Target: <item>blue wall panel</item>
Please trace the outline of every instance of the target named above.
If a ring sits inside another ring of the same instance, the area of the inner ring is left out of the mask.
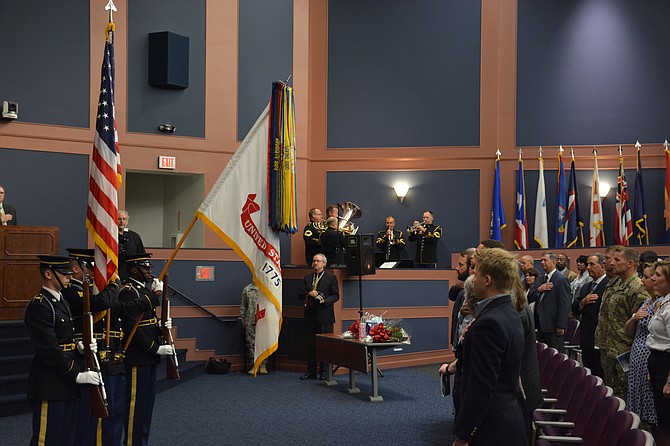
[[[550,0],[546,1],[520,0],[518,8],[517,111],[517,144],[521,146],[544,145],[585,145],[630,142],[662,142],[667,136],[667,124],[670,117],[670,85],[666,79],[670,66],[670,48],[667,44],[667,24],[670,19],[670,3],[663,0],[646,0],[639,2],[624,0]]]
[[[162,0],[159,4],[149,0],[134,0],[128,4],[128,63],[127,67],[117,61],[116,70],[128,69],[128,128],[129,132],[160,133],[157,127],[165,122],[177,126],[176,135],[196,137],[204,137],[205,117],[205,58],[206,4],[205,0],[194,0],[186,2],[175,0]],[[148,85],[148,33],[169,31],[189,38],[189,86],[186,90],[158,88]]]
[[[479,170],[455,170],[449,171],[351,172],[327,172],[327,203],[332,204],[347,201],[353,202],[362,208],[362,216],[352,221],[360,227],[358,234],[376,233],[384,228],[385,217],[392,214],[396,219],[396,228],[403,230],[407,239],[406,227],[416,220],[420,221],[424,210],[429,209],[435,213],[434,223],[442,226],[443,236],[438,245],[439,268],[451,266],[451,252],[459,252],[468,247],[476,247],[479,242]],[[398,200],[391,186],[399,181],[404,181],[412,186],[402,205]],[[416,243],[408,243],[407,251],[411,259],[415,257]],[[325,206],[321,210],[325,213]]]
[[[481,1],[448,0],[330,0],[328,14],[328,148],[366,147],[437,146],[479,146]]]
[[[0,58],[0,99],[19,102],[19,121],[88,128],[89,124],[90,96],[89,44],[90,40],[89,0],[73,0],[65,2],[53,2],[36,0],[0,1],[0,40],[2,47]],[[99,36],[100,50],[104,45],[104,29],[98,29],[94,35]],[[97,73],[102,63],[100,58]],[[100,12],[104,13],[101,5]]]
[[[239,11],[238,126],[238,139],[242,141],[269,102],[272,89],[272,82],[280,80],[286,81],[292,73],[293,43],[293,0],[275,0],[270,2],[266,0],[239,0]],[[306,113],[306,109],[297,109],[296,113]]]
[[[362,291],[363,308],[385,308],[415,306],[445,306],[449,303],[447,296],[450,282],[433,280],[405,280],[401,281],[363,280],[361,285]],[[359,285],[357,280],[345,280],[343,284],[342,296],[343,308],[359,308]]]
[[[60,228],[59,246],[60,254],[67,255],[65,248],[79,248],[86,247],[88,235],[85,226],[87,206],[88,186],[88,156],[83,155],[4,149],[0,147],[0,179],[6,193],[6,203],[16,208],[17,220],[20,225],[39,226],[56,226]]]

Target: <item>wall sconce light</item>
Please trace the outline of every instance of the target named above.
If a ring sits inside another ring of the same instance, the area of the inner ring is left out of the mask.
[[[401,203],[403,203],[404,199],[409,191],[410,187],[407,183],[398,183],[393,186],[396,195],[400,202]]]
[[[601,198],[605,198],[608,194],[611,188],[610,184],[608,182],[602,181],[599,184],[599,194]]]

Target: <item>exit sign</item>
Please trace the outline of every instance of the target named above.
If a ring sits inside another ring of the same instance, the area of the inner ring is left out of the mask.
[[[161,169],[167,169],[174,170],[176,167],[176,157],[170,156],[159,156],[158,163],[158,168]]]
[[[214,281],[215,274],[214,266],[196,266],[195,273],[195,281]]]

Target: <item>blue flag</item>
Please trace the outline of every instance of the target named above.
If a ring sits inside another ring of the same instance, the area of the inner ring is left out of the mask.
[[[564,247],[566,244],[565,230],[568,204],[567,189],[567,184],[565,178],[564,166],[562,156],[563,149],[561,146],[558,157],[559,163],[559,169],[557,175],[557,195],[556,218],[556,228],[555,247],[558,248]]]
[[[578,191],[576,183],[576,178],[574,154],[572,156],[569,182],[568,201],[565,245],[567,248],[578,247],[576,246],[585,247],[584,243],[583,228],[584,224],[581,218],[579,208]]]
[[[637,160],[635,186],[634,211],[634,236],[638,245],[649,245],[649,237],[647,223],[647,217],[644,205],[643,185],[640,146],[637,146]]]
[[[501,231],[505,228],[506,224],[500,193],[500,157],[498,153],[495,165],[495,173],[494,186],[491,215],[490,238],[495,240],[502,241]]]

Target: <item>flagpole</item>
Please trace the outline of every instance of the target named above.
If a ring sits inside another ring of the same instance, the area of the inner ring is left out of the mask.
[[[170,266],[187,237],[194,225],[197,220],[197,216],[194,216],[192,220],[179,241],[170,257],[168,259],[158,279],[162,281]]]

